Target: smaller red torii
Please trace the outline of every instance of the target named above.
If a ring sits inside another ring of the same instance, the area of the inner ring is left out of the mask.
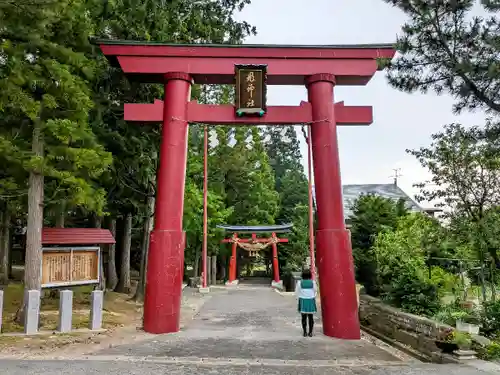
[[[257,243],[266,244],[271,244],[272,248],[273,266],[273,285],[281,283],[280,277],[278,259],[278,254],[277,243],[287,243],[290,241],[286,238],[280,238],[275,234],[278,232],[288,232],[292,226],[290,223],[285,225],[265,226],[246,226],[242,227],[236,226],[228,226],[222,225],[217,227],[227,230],[226,231],[234,232],[232,236],[221,241],[223,243],[232,243],[232,251],[229,268],[229,277],[228,284],[234,284],[237,278],[236,273],[237,268],[236,263],[236,257],[238,244],[259,244]],[[270,238],[257,238],[257,232],[267,232],[274,229]],[[236,230],[243,232],[251,233],[251,238],[243,239],[239,238]]]
[[[234,105],[222,105],[200,104],[195,101],[190,101],[187,106],[187,117],[186,121],[192,123],[202,123],[210,125],[258,124],[277,125],[289,125],[304,124],[313,122],[311,103],[302,101],[299,106],[269,106],[265,117],[242,118],[235,115]],[[124,120],[134,122],[148,122],[161,123],[163,120],[163,115],[164,101],[155,99],[153,104],[135,103],[126,103],[124,106]],[[373,111],[372,106],[345,106],[343,101],[334,104],[335,116],[337,125],[370,125],[373,121]]]

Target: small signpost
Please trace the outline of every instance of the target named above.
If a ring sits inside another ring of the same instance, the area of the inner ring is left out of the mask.
[[[42,250],[42,280],[41,284],[42,288],[48,288],[70,286],[94,284],[99,284],[100,280],[100,267],[101,263],[100,258],[101,256],[99,247],[44,247]]]
[[[267,110],[266,100],[267,88],[266,82],[267,78],[267,65],[235,65],[235,105],[236,115],[239,117],[251,115],[263,117]]]

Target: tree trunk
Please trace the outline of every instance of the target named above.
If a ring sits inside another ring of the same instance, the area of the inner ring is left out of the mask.
[[[207,286],[209,286],[211,284],[212,276],[211,277],[212,273],[211,262],[211,257],[207,255],[206,264],[206,278]],[[202,277],[204,271],[202,268],[201,274],[202,272]],[[202,286],[203,284],[203,277],[202,279]]]
[[[66,210],[66,202],[61,202],[60,206],[58,207],[56,212],[55,227],[58,228],[64,228],[65,224]]]
[[[196,252],[195,257],[193,269],[193,277],[197,277],[200,276],[200,254]]]
[[[215,254],[208,259],[211,259],[211,283],[212,285],[216,285],[217,275],[217,257]]]
[[[128,213],[125,220],[125,226],[123,236],[123,243],[121,253],[121,259],[119,281],[115,290],[116,292],[129,294],[131,291],[130,262],[131,260],[131,242],[132,218],[132,214]]]
[[[28,211],[26,241],[26,256],[24,278],[24,291],[35,290],[41,290],[42,235],[43,219],[44,181],[43,172],[39,166],[30,171],[28,183]],[[33,123],[33,129],[32,150],[35,157],[43,158],[43,147],[44,149],[42,130],[42,123],[40,119],[36,119]],[[16,314],[16,320],[18,324],[24,324],[24,297],[21,305]]]
[[[490,263],[490,284],[492,295],[492,297],[491,299],[494,303],[496,300],[496,286],[495,288],[496,283],[495,270],[495,266],[494,259],[492,259]]]
[[[65,202],[61,202],[61,204],[56,208],[55,213],[55,227],[58,228],[64,228],[65,224],[65,210],[66,204]],[[59,295],[59,293],[61,289],[59,288],[51,288],[48,294],[48,298],[51,299],[57,299]]]
[[[136,291],[134,297],[134,301],[144,301],[147,267],[147,260],[149,248],[151,231],[153,230],[153,226],[154,222],[153,217],[155,202],[154,196],[148,196],[147,202],[148,210],[148,215],[144,223],[143,230],[143,235],[141,241],[141,254],[140,271],[139,280]]]
[[[7,211],[3,211],[5,212],[0,213],[1,221],[0,249],[0,283],[4,285],[8,284],[9,280],[9,266],[10,244],[10,215]]]
[[[4,246],[4,240],[3,242],[4,237],[3,230],[3,224],[5,215],[5,211],[1,206],[0,209],[0,284],[6,285],[5,279],[9,280],[8,279],[8,270],[7,271],[7,276],[5,276],[4,268],[5,268],[3,260],[4,260],[4,255],[7,250]],[[8,268],[8,264],[7,263],[7,268]]]
[[[116,245],[111,243],[108,247],[108,254],[107,273],[106,278],[107,288],[110,290],[114,290],[118,283],[118,278],[116,264]],[[109,229],[115,239],[116,239],[116,220],[112,219],[110,222]]]
[[[12,239],[9,240],[8,257],[8,271],[9,279],[13,279],[13,264],[12,247],[13,249],[12,243],[13,243]]]
[[[104,268],[104,250],[102,245],[100,246],[99,269],[99,275],[100,281],[98,286],[98,290],[101,290],[105,291],[106,289],[106,282]],[[93,227],[96,228],[102,228],[102,217],[101,217],[94,215],[93,218]]]
[[[221,258],[220,279],[221,280],[226,280],[227,259],[228,258],[224,255],[222,255]]]

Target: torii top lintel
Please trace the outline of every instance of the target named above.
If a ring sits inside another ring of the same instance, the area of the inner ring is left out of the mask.
[[[378,59],[390,59],[396,54],[392,44],[370,45],[295,46],[289,45],[248,45],[172,44],[110,40],[99,40],[95,42],[112,63],[119,66],[130,79],[137,79],[143,82],[162,82],[164,74],[170,72],[181,72],[191,74],[195,83],[206,84],[230,84],[234,82],[235,64],[267,64],[267,85],[303,85],[306,77],[319,73],[329,73],[335,76],[337,85],[365,85],[379,68]]]

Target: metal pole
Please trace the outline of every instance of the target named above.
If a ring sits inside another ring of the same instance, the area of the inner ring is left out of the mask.
[[[203,278],[202,282],[203,288],[207,288],[207,245],[208,223],[208,214],[207,210],[208,194],[208,128],[206,124],[204,127],[204,170],[203,193],[203,237],[202,260],[202,266]]]
[[[314,231],[314,213],[313,206],[312,183],[312,164],[311,141],[311,125],[307,125],[307,136],[308,160],[308,189],[309,211],[309,241],[311,265],[311,270],[313,279],[316,279],[315,252],[314,251],[315,246]]]

